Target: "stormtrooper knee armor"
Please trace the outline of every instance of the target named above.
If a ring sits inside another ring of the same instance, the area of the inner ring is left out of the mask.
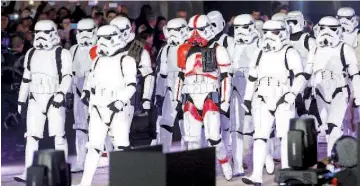
[[[60,42],[60,38],[57,32],[57,28],[55,23],[49,20],[43,20],[36,23],[35,28],[34,48],[31,49],[25,54],[23,79],[20,88],[18,100],[18,112],[20,113],[28,98],[27,123],[27,130],[25,134],[26,139],[25,162],[25,172],[14,180],[21,181],[26,180],[26,169],[32,165],[33,157],[33,153],[38,150],[39,139],[43,138],[44,127],[46,119],[48,119],[49,131],[49,136],[55,136],[55,149],[63,150],[66,158],[68,149],[65,134],[65,110],[64,105],[65,95],[69,90],[71,86],[72,71],[71,56],[69,51],[58,46]]]
[[[288,45],[289,41],[289,35],[285,23],[281,21],[270,20],[265,23],[263,28],[264,34],[263,46],[261,50],[256,52],[256,57],[253,57],[250,63],[249,75],[245,91],[244,102],[242,105],[247,112],[252,111],[253,120],[255,132],[254,135],[253,160],[253,172],[251,176],[242,179],[245,184],[262,184],[262,172],[265,162],[267,154],[267,144],[272,128],[274,120],[276,120],[276,133],[277,137],[281,138],[281,150],[282,168],[288,167],[287,158],[287,133],[289,129],[289,121],[295,114],[294,110],[295,108],[294,104],[296,96],[301,90],[306,80],[303,70],[300,56],[297,51]],[[290,72],[294,74],[294,79],[288,79]],[[257,90],[256,94],[254,94],[255,87]]]
[[[188,36],[188,29],[186,20],[180,18],[176,18],[169,21],[165,27],[163,28],[165,36],[167,39],[167,44],[161,50],[158,57],[159,62],[160,66],[156,85],[156,105],[158,109],[161,109],[160,114],[157,120],[157,130],[159,134],[159,141],[163,146],[164,152],[169,152],[172,142],[173,128],[176,117],[178,114],[178,110],[171,109],[172,91],[177,88],[175,86],[175,81],[178,75],[179,69],[177,65],[177,51],[179,46],[184,43]],[[183,123],[182,119],[179,119],[179,126],[182,133],[183,130]],[[182,138],[182,147],[183,151],[186,148],[184,140]]]
[[[309,57],[308,63],[306,69],[307,72],[312,74],[311,79],[312,93],[316,98],[319,111],[325,110],[328,116],[321,122],[327,124],[327,129],[326,133],[328,137],[328,155],[331,155],[331,149],[337,139],[343,134],[342,125],[350,96],[349,81],[353,88],[354,105],[359,105],[360,91],[359,87],[360,81],[359,71],[357,64],[356,54],[353,48],[340,40],[342,29],[339,20],[330,16],[322,18],[319,22],[319,27],[316,40],[317,45],[316,47]]]
[[[89,129],[89,141],[87,145],[88,151],[86,155],[83,176],[80,185],[85,186],[91,185],[92,180],[94,175],[99,161],[106,137],[109,131],[114,137],[113,142],[116,150],[125,150],[130,149],[129,134],[133,111],[130,106],[130,100],[136,90],[136,63],[133,57],[128,56],[125,49],[126,43],[122,38],[120,30],[116,26],[110,25],[106,25],[99,28],[97,35],[98,39],[97,46],[98,53],[102,55],[97,57],[91,67],[91,73],[88,75],[86,87],[93,91],[90,101],[91,101]]]
[[[209,42],[209,45],[216,43],[226,48],[230,58],[234,52],[234,39],[223,32],[226,23],[222,15],[219,11],[212,11],[207,14],[207,15],[212,25],[213,31],[215,35],[213,39]],[[229,144],[230,130],[230,110],[226,113],[221,113],[220,117],[221,119],[222,139],[224,141],[226,152]]]
[[[72,55],[73,63],[73,82],[72,91],[74,95],[74,118],[75,122],[73,127],[76,131],[76,138],[75,143],[76,147],[77,159],[76,164],[72,168],[71,172],[78,172],[83,171],[84,161],[85,163],[86,150],[85,146],[88,140],[88,107],[81,100],[81,94],[85,81],[90,69],[92,62],[89,55],[91,47],[96,44],[96,34],[97,28],[95,22],[91,19],[83,19],[78,22],[77,29],[77,34],[76,36],[78,44],[75,45],[70,48],[70,51]]]

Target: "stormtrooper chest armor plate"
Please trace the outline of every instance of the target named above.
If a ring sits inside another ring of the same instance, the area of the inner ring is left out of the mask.
[[[358,29],[356,29],[351,33],[344,32],[342,33],[343,39],[343,41],[354,48],[355,50],[358,46],[357,47],[358,43]]]
[[[323,95],[325,99],[329,101],[332,99],[332,95],[336,88],[345,86],[347,84],[345,76],[344,77],[343,67],[340,54],[342,44],[340,43],[339,45],[333,48],[329,47],[318,48],[314,57],[314,61],[313,74],[311,81],[312,85],[320,90],[321,94]]]
[[[185,74],[184,85],[182,89],[183,93],[204,93],[213,92],[217,90],[219,86],[219,71],[217,67],[216,57],[215,54],[216,50],[214,48],[212,55],[211,53],[207,53],[202,50],[193,53],[189,55],[186,61]]]
[[[48,50],[35,50],[35,51],[31,59],[32,60],[28,62],[30,66],[31,73],[30,92],[44,94],[49,94],[54,93],[56,92],[59,85],[58,66],[57,68],[56,58],[55,47],[54,49]]]
[[[90,60],[89,50],[90,52],[91,47],[83,47],[79,46],[75,54],[74,59],[73,65],[75,65],[74,70],[75,68],[75,73],[78,78],[82,78],[86,77],[90,69],[92,62],[91,58]]]
[[[283,47],[280,51],[276,52],[273,51],[263,52],[260,60],[257,67],[258,75],[257,88],[258,86],[258,94],[264,97],[273,98],[276,100],[281,97],[284,93],[289,91],[288,81],[289,79],[289,72],[286,67],[285,62],[285,58],[287,47]]]
[[[112,102],[118,99],[122,95],[122,91],[125,89],[126,85],[124,79],[120,61],[121,61],[121,57],[125,53],[120,53],[115,56],[111,57],[100,57],[95,68],[94,72],[93,83],[93,87],[95,87],[95,94],[92,98],[94,102],[93,103],[101,107],[105,107]],[[123,64],[127,63],[123,60]]]

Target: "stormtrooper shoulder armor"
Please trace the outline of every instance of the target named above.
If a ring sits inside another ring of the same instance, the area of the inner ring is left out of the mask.
[[[178,67],[185,70],[186,66],[187,55],[191,47],[191,45],[187,43],[184,44],[180,45],[180,47],[179,47],[177,52],[178,60],[177,59],[178,63]]]

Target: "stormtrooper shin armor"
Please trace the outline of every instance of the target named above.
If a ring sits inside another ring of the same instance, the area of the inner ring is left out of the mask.
[[[26,169],[32,165],[33,157],[33,153],[38,150],[39,145],[39,141],[43,136],[45,121],[48,120],[49,136],[55,136],[55,149],[64,151],[66,159],[68,150],[67,141],[65,135],[65,110],[64,105],[65,95],[69,90],[71,86],[72,71],[71,56],[69,51],[56,45],[60,42],[55,23],[48,20],[43,20],[36,23],[35,28],[35,33],[34,48],[30,49],[26,54],[24,62],[24,71],[18,99],[18,112],[21,113],[21,110],[28,98],[27,122],[27,130],[25,134],[26,141],[25,158],[25,171],[23,175],[15,178],[18,182],[26,180]]]
[[[106,136],[109,132],[113,137],[113,142],[116,150],[125,150],[130,149],[129,134],[133,110],[130,105],[130,99],[136,91],[136,61],[131,57],[126,55],[124,48],[127,43],[122,39],[120,30],[116,26],[110,25],[106,25],[99,28],[97,34],[98,38],[97,47],[98,52],[103,55],[96,58],[91,67],[91,72],[88,76],[85,87],[92,91],[90,108],[89,109],[90,116],[89,127],[89,141],[87,145],[88,153],[87,151],[84,167],[84,172],[80,185],[91,185],[92,179],[94,175],[103,149]]]
[[[312,74],[311,79],[312,93],[316,98],[318,109],[320,113],[325,111],[326,115],[321,118],[323,124],[327,125],[326,133],[328,138],[328,155],[331,155],[331,149],[337,139],[343,134],[342,125],[350,96],[349,81],[353,88],[353,96],[355,99],[355,105],[359,105],[359,91],[360,77],[357,65],[356,53],[352,47],[340,41],[341,30],[340,22],[334,17],[326,16],[319,21],[319,28],[316,39],[317,45],[315,49],[309,57],[309,63],[306,69],[307,72]]]
[[[209,45],[216,43],[226,48],[230,58],[233,53],[234,49],[234,39],[226,34],[223,33],[223,32],[225,25],[225,21],[222,15],[219,11],[212,11],[207,14],[207,16],[211,23],[215,37],[210,41]],[[226,113],[221,113],[220,117],[221,119],[222,138],[225,145],[226,152],[229,143],[230,131],[230,110]]]
[[[284,22],[270,20],[265,23],[263,28],[264,34],[263,47],[251,61],[249,65],[250,66],[248,79],[245,92],[243,107],[248,111],[252,111],[253,120],[255,131],[254,135],[253,158],[253,174],[249,177],[244,177],[243,180],[246,184],[255,184],[262,183],[262,171],[266,160],[267,152],[267,140],[269,139],[274,121],[276,119],[276,136],[281,139],[281,152],[282,168],[288,168],[287,157],[287,133],[289,129],[289,120],[295,116],[295,108],[294,104],[296,95],[300,92],[305,80],[300,56],[297,51],[288,45],[288,34]],[[296,77],[289,81],[288,77],[291,71]],[[256,88],[257,90],[256,94],[253,93]]]
[[[173,108],[180,109],[182,102],[184,114],[184,138],[187,143],[189,149],[194,149],[201,148],[201,136],[202,126],[204,124],[205,136],[210,146],[215,146],[217,158],[223,169],[223,173],[228,181],[232,178],[232,171],[229,160],[226,154],[225,148],[220,135],[220,110],[227,112],[229,106],[231,78],[229,74],[231,66],[230,60],[227,52],[225,48],[219,45],[212,47],[207,46],[209,42],[214,36],[210,22],[206,15],[195,15],[189,21],[189,33],[190,37],[187,42],[180,46],[178,50],[178,66],[181,70],[176,81],[175,87],[177,87],[173,93],[173,97],[172,104]],[[218,91],[221,86],[221,101]]]
[[[88,141],[88,106],[83,103],[81,99],[81,95],[85,81],[90,69],[92,62],[89,55],[91,47],[96,44],[96,32],[97,30],[95,22],[91,19],[84,19],[80,20],[77,26],[77,33],[76,37],[78,42],[78,44],[71,47],[70,51],[72,55],[73,63],[72,67],[73,69],[73,82],[72,91],[74,95],[74,123],[73,127],[76,131],[76,137],[75,144],[76,146],[77,160],[76,164],[72,168],[71,172],[78,172],[83,170],[85,160],[86,152],[87,151],[85,146]]]
[[[259,50],[259,33],[256,29],[254,19],[248,14],[242,14],[234,18],[234,35],[235,43],[234,52],[232,56],[232,66],[233,70],[232,89],[230,107],[230,118],[231,124],[230,131],[232,138],[232,150],[234,163],[233,168],[234,175],[244,173],[243,166],[243,155],[248,153],[251,142],[253,131],[254,132],[251,115],[251,111],[247,112],[240,106],[244,101],[245,90],[249,72],[249,64],[254,55],[254,51]]]
[[[176,18],[171,20],[170,20],[164,28],[164,33],[168,44],[163,47],[160,51],[158,58],[160,66],[159,71],[157,76],[156,89],[156,102],[155,104],[158,110],[159,109],[157,121],[157,133],[160,135],[158,140],[163,146],[164,152],[169,152],[172,142],[173,128],[176,116],[180,116],[179,121],[179,125],[182,136],[183,134],[183,126],[182,113],[178,114],[177,110],[171,109],[172,92],[176,89],[175,85],[175,81],[178,75],[179,69],[177,65],[177,52],[179,45],[184,43],[188,36],[188,32],[187,23],[184,19],[180,18]],[[182,149],[185,150],[186,148],[184,140],[182,140]]]

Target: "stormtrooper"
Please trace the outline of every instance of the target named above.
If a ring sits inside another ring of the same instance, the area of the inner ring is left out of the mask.
[[[244,101],[242,105],[246,112],[252,112],[254,127],[255,131],[254,135],[253,156],[253,171],[251,177],[243,177],[242,181],[247,184],[261,185],[262,181],[262,171],[267,155],[267,140],[269,139],[274,121],[276,119],[276,136],[281,139],[281,152],[282,168],[288,168],[287,147],[287,133],[289,129],[289,120],[295,116],[295,108],[294,104],[296,96],[301,90],[306,80],[304,74],[300,56],[298,52],[289,45],[289,37],[285,23],[281,21],[270,20],[265,22],[263,27],[264,35],[263,46],[252,59],[250,63],[249,75],[245,90]],[[295,73],[294,79],[288,79],[289,73]],[[289,84],[292,80],[292,86]],[[255,89],[257,89],[254,95]]]
[[[215,35],[214,38],[209,41],[209,46],[213,45],[215,43],[224,47],[225,47],[229,55],[229,56],[231,60],[231,56],[234,52],[233,53],[234,49],[233,50],[234,44],[234,39],[226,34],[223,33],[224,28],[226,23],[222,15],[219,11],[212,11],[207,14],[207,16],[210,21]],[[230,130],[229,132],[230,126],[230,110],[226,113],[221,112],[220,119],[221,117],[222,138],[224,142],[226,151],[229,143],[229,136]]]
[[[292,11],[287,14],[286,22],[289,27],[290,31],[290,45],[294,47],[300,54],[302,61],[303,66],[306,66],[306,63],[308,55],[311,50],[316,47],[316,43],[314,38],[311,37],[309,33],[305,33],[303,32],[306,22],[302,13],[303,12],[297,11]],[[315,109],[309,109],[311,101],[310,96],[308,89],[305,92],[307,93],[304,99],[308,100],[307,101],[307,108],[305,105],[302,94],[299,94],[296,101],[297,112],[298,116],[305,116],[308,114],[308,110],[310,110],[311,111]],[[316,118],[318,116],[317,112],[315,113],[309,113]]]
[[[126,44],[125,49],[128,55],[134,58],[137,64],[137,68],[139,76],[141,76],[144,80],[144,85],[142,85],[142,93],[143,91],[142,100],[142,108],[145,110],[149,110],[151,105],[151,100],[153,93],[155,78],[154,73],[151,66],[151,62],[150,55],[147,50],[144,49],[144,44],[139,41],[135,39],[135,35],[132,31],[132,27],[130,22],[128,18],[119,16],[110,21],[110,25],[114,25],[118,27],[121,33],[121,37],[126,41],[127,45]],[[150,134],[152,139],[156,139],[156,126],[152,126],[152,130]],[[134,106],[131,107],[134,109]]]
[[[327,152],[330,157],[331,153],[331,150],[336,140],[343,135],[342,124],[350,96],[349,81],[353,88],[354,105],[360,105],[360,90],[358,85],[360,84],[360,76],[357,64],[356,53],[352,47],[341,40],[342,29],[339,20],[330,16],[328,16],[321,19],[318,23],[319,27],[316,40],[316,48],[309,54],[308,63],[305,70],[308,74],[312,74],[311,77],[312,94],[316,99],[319,112],[323,110],[327,113],[327,117],[322,117],[322,123],[327,124],[327,128],[326,132],[328,140]]]
[[[205,136],[210,146],[216,147],[216,154],[218,161],[221,166],[226,179],[229,180],[232,178],[232,169],[225,150],[224,144],[221,139],[220,132],[220,110],[226,113],[229,107],[231,84],[231,78],[229,74],[231,66],[230,60],[227,51],[223,46],[216,44],[212,47],[208,45],[210,40],[214,38],[211,24],[206,15],[194,15],[188,22],[190,36],[187,42],[181,45],[178,50],[178,66],[181,70],[176,80],[175,88],[177,87],[173,93],[172,107],[180,110],[183,104],[184,120],[184,139],[187,143],[188,150],[201,148],[201,137],[202,125],[204,125]],[[218,92],[221,86],[221,93]]]
[[[234,176],[241,176],[244,174],[243,161],[243,155],[248,153],[251,144],[251,140],[253,133],[253,126],[251,122],[251,112],[245,112],[243,108],[240,106],[243,101],[246,85],[246,79],[248,79],[249,63],[251,59],[254,55],[254,51],[258,50],[260,46],[259,33],[255,26],[255,21],[250,14],[243,14],[235,17],[234,22],[234,37],[235,41],[234,46],[234,51],[232,55],[233,78],[232,79],[232,89],[230,107],[230,132],[232,139],[233,168]]]
[[[184,43],[188,37],[188,29],[186,20],[181,18],[174,18],[176,19],[171,19],[163,29],[165,36],[167,39],[167,44],[160,51],[158,57],[159,62],[160,66],[158,69],[159,71],[157,77],[155,99],[155,104],[158,109],[160,109],[158,113],[159,115],[157,122],[157,132],[160,136],[159,137],[158,142],[162,144],[164,152],[169,152],[171,147],[174,122],[178,115],[180,130],[183,135],[183,122],[181,113],[171,109],[172,92],[176,89],[175,85],[175,81],[178,75],[179,69],[177,65],[177,51],[180,45]],[[182,149],[185,150],[186,146],[184,140],[182,140]]]
[[[48,120],[49,136],[55,136],[55,149],[64,151],[66,159],[68,150],[67,140],[65,136],[65,110],[64,106],[65,98],[65,94],[70,91],[72,76],[72,70],[71,55],[69,51],[59,46],[60,38],[57,32],[57,26],[53,21],[47,20],[37,21],[35,28],[34,48],[30,49],[26,54],[24,62],[24,71],[18,99],[18,112],[20,113],[28,98],[28,106],[26,122],[27,126],[27,130],[25,134],[26,141],[25,158],[25,170],[23,174],[15,178],[16,181],[26,181],[26,169],[32,165],[33,157],[34,152],[38,150],[39,146],[39,141],[43,136],[45,121]]]
[[[75,142],[77,155],[77,159],[76,164],[72,167],[71,172],[78,172],[83,171],[84,162],[85,162],[86,149],[85,145],[88,140],[88,107],[81,100],[81,95],[85,80],[89,72],[92,62],[89,55],[90,50],[94,44],[95,45],[97,40],[96,35],[97,28],[95,22],[91,19],[83,19],[78,22],[77,27],[77,32],[76,36],[78,44],[75,45],[70,48],[70,51],[72,55],[73,63],[73,82],[72,91],[74,94],[74,120],[75,122],[73,126],[76,132],[76,138]]]
[[[338,10],[337,14],[337,18],[339,19],[341,26],[343,30],[342,37],[343,42],[344,42],[351,46],[356,50],[358,51],[357,57],[358,59],[358,64],[360,61],[360,49],[359,45],[360,41],[360,30],[357,28],[358,24],[355,13],[354,9],[349,7],[343,7]],[[356,126],[353,125],[358,122],[360,119],[360,112],[359,108],[354,108],[352,103],[350,103],[346,113],[346,115],[344,123],[344,131],[350,135],[356,136]],[[351,90],[353,90],[351,86]]]
[[[116,26],[110,25],[106,25],[99,28],[97,33],[98,41],[97,53],[100,54],[92,65],[91,72],[88,76],[86,87],[92,91],[91,100],[89,111],[91,116],[89,123],[89,141],[87,145],[88,150],[86,156],[83,175],[80,186],[90,186],[97,167],[108,131],[110,131],[114,137],[113,144],[116,150],[125,150],[130,149],[129,134],[133,111],[130,101],[136,90],[136,74],[137,72],[135,59],[129,56],[125,50],[126,42],[122,38],[120,30]],[[83,94],[90,94],[85,89]]]
[[[257,30],[259,34],[259,38],[262,38],[263,36],[262,30],[264,22],[261,20],[255,20],[255,27]]]

